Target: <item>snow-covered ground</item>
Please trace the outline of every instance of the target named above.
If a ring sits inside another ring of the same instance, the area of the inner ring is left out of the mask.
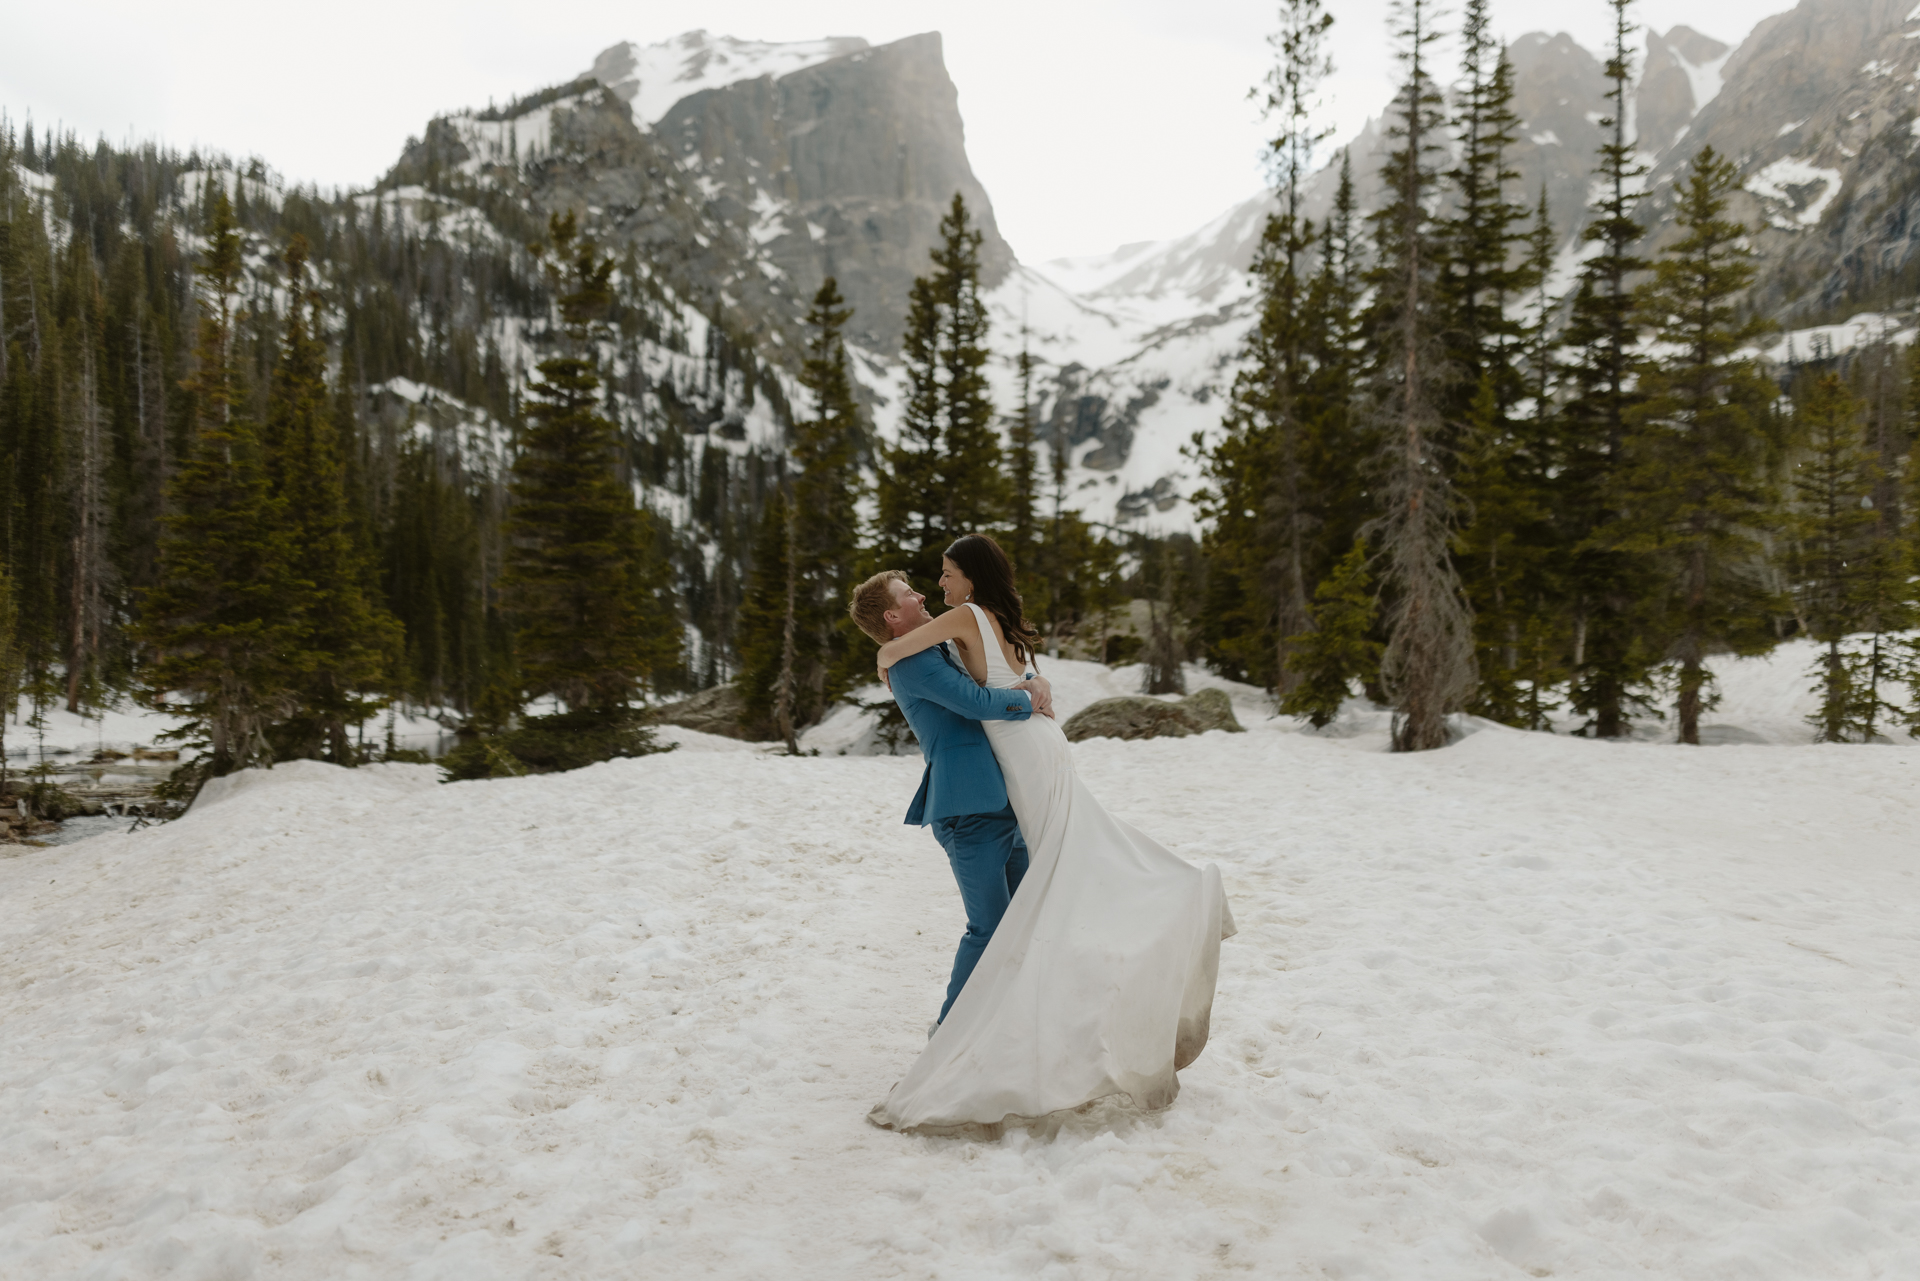
[[[1054,1134],[1013,1133],[998,1143],[900,1138],[862,1120],[923,1044],[962,918],[947,866],[927,833],[899,824],[921,762],[881,756],[779,758],[753,746],[686,733],[682,751],[550,777],[440,786],[430,767],[293,765],[223,781],[175,824],[0,859],[0,1277],[881,1277],[1808,1278],[1920,1276],[1919,751],[1900,747],[1616,745],[1482,727],[1445,751],[1396,757],[1366,712],[1334,734],[1304,734],[1239,691],[1245,734],[1077,746],[1078,768],[1119,813],[1224,874],[1242,932],[1224,946],[1213,1037],[1170,1111],[1143,1119],[1095,1114]],[[1748,713],[1788,732],[1798,663],[1749,670]],[[1128,685],[1127,672],[1053,663],[1065,708]]]
[[[47,708],[42,729],[30,725],[31,705],[23,698],[6,724],[5,750],[18,769],[21,757],[29,761],[88,756],[103,749],[130,753],[136,748],[164,748],[178,745],[160,740],[160,736],[180,724],[179,718],[122,700],[121,705],[89,715],[70,713],[61,704]],[[451,736],[446,728],[427,715],[393,709],[394,745],[410,750],[442,750]],[[376,745],[385,744],[388,724],[385,712],[364,726],[364,741]]]

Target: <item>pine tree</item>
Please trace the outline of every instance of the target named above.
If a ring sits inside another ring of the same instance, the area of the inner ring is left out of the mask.
[[[742,665],[739,681],[750,725],[773,726],[796,752],[795,729],[815,723],[846,690],[870,677],[871,649],[852,636],[845,608],[859,551],[857,511],[865,483],[858,464],[863,432],[842,334],[852,314],[830,276],[815,295],[808,317],[809,344],[799,380],[811,399],[812,414],[793,423],[790,476],[784,467],[762,519],[737,632]]]
[[[957,192],[940,226],[942,245],[931,253],[944,321],[940,347],[944,407],[944,447],[942,486],[946,502],[945,527],[950,537],[1002,526],[1007,498],[1001,446],[986,371],[991,355],[987,343],[990,321],[980,290],[980,251],[984,235],[973,228],[965,202]]]
[[[797,568],[800,591],[797,617],[800,637],[799,712],[802,724],[813,724],[846,690],[871,679],[871,652],[848,618],[845,604],[855,583],[861,536],[858,513],[867,485],[860,463],[866,440],[843,334],[853,315],[830,276],[814,297],[807,320],[809,345],[799,381],[812,402],[812,415],[797,424],[795,459],[799,469],[795,482]]]
[[[105,304],[90,242],[77,236],[67,244],[65,269],[61,273],[61,339],[68,356],[71,380],[62,397],[71,508],[68,515],[66,689],[66,710],[75,713],[100,702],[107,682],[110,581],[116,576],[106,554],[112,516],[109,506],[110,445],[101,374]]]
[[[1275,690],[1283,698],[1293,680],[1288,660],[1297,636],[1313,628],[1308,598],[1312,532],[1309,411],[1303,403],[1311,380],[1309,326],[1314,323],[1302,258],[1313,246],[1313,228],[1302,212],[1305,182],[1311,174],[1314,150],[1332,131],[1314,119],[1320,83],[1334,70],[1324,46],[1334,20],[1318,0],[1284,0],[1280,30],[1271,42],[1279,56],[1268,82],[1267,111],[1280,115],[1281,131],[1270,143],[1270,155],[1278,180],[1280,207],[1268,220],[1254,271],[1263,293],[1260,320],[1249,351],[1256,358],[1249,373],[1236,381],[1235,406],[1250,419],[1246,430],[1271,456],[1264,504],[1275,550],[1272,582]]]
[[[1007,478],[1009,483],[1008,538],[1005,546],[1015,567],[1017,586],[1031,618],[1046,618],[1051,611],[1046,597],[1045,581],[1039,570],[1040,527],[1041,521],[1037,451],[1038,437],[1033,377],[1036,366],[1029,347],[1027,331],[1023,325],[1021,349],[1014,362],[1020,402],[1008,430]]]
[[[979,284],[981,233],[972,228],[965,202],[957,192],[940,225],[941,244],[931,252],[932,272],[916,279],[911,289],[902,354],[908,389],[898,442],[883,449],[878,492],[882,559],[925,581],[938,577],[943,549],[963,533],[1000,528],[1007,502],[1001,450],[986,378],[988,319]]]
[[[1460,148],[1458,164],[1446,175],[1455,195],[1455,210],[1440,228],[1447,260],[1438,280],[1451,373],[1451,420],[1465,420],[1483,378],[1493,385],[1495,414],[1501,420],[1522,393],[1512,357],[1521,339],[1521,324],[1508,313],[1508,302],[1529,287],[1528,264],[1514,255],[1528,210],[1507,198],[1508,185],[1518,180],[1508,155],[1517,140],[1520,122],[1513,109],[1513,69],[1490,29],[1490,0],[1467,0],[1461,34],[1463,75],[1454,125]]]
[[[1383,171],[1388,203],[1373,216],[1377,260],[1369,275],[1375,294],[1369,322],[1371,395],[1381,432],[1382,512],[1375,525],[1385,566],[1383,583],[1388,595],[1388,640],[1381,671],[1395,708],[1393,739],[1395,750],[1428,750],[1446,745],[1446,715],[1465,706],[1476,685],[1471,613],[1450,555],[1455,519],[1455,498],[1441,412],[1444,383],[1436,278],[1443,267],[1441,246],[1429,209],[1437,184],[1431,158],[1442,148],[1440,95],[1427,71],[1429,48],[1437,39],[1430,0],[1396,0],[1394,11],[1405,79],[1394,101],[1391,134],[1400,141]]]
[[[1332,722],[1351,693],[1353,681],[1369,682],[1377,677],[1382,647],[1372,636],[1379,605],[1372,591],[1365,544],[1356,540],[1329,575],[1316,586],[1314,609],[1315,630],[1301,638],[1291,657],[1298,680],[1279,708],[1285,714],[1306,717],[1316,730]]]
[[[1171,540],[1158,540],[1157,555],[1151,555],[1157,563],[1158,590],[1148,593],[1149,629],[1140,657],[1144,668],[1142,692],[1151,695],[1186,694],[1185,672],[1186,648],[1179,624],[1175,588],[1176,573]],[[1146,578],[1148,555],[1142,555],[1142,580]]]
[[[12,577],[0,563],[0,796],[4,796],[7,779],[7,762],[5,738],[6,723],[14,716],[23,683],[24,671],[23,656],[18,640],[18,615],[15,603]]]
[[[1522,688],[1514,724],[1531,731],[1552,728],[1547,715],[1562,705],[1553,691],[1572,673],[1569,658],[1571,599],[1567,575],[1572,548],[1571,531],[1560,508],[1563,495],[1563,452],[1559,446],[1559,328],[1556,317],[1560,301],[1548,289],[1556,249],[1545,183],[1541,185],[1531,230],[1526,231],[1526,287],[1533,295],[1521,355],[1528,412],[1511,423],[1517,444],[1515,464],[1526,472],[1526,490],[1532,499],[1524,520],[1517,520],[1513,549],[1526,553],[1525,567],[1519,567],[1518,635],[1510,614],[1505,629],[1512,655],[1502,662]]]
[[[356,544],[346,490],[346,469],[337,438],[337,410],[325,381],[327,359],[320,298],[307,282],[308,241],[296,232],[284,256],[288,274],[289,307],[269,391],[265,438],[267,465],[275,498],[285,520],[293,598],[288,606],[299,632],[294,667],[297,708],[276,734],[281,758],[325,754],[338,765],[355,763],[347,728],[360,724],[378,710],[401,639],[398,622],[369,598],[363,549]]]
[[[16,633],[23,669],[23,690],[38,717],[61,692],[58,669],[63,656],[60,583],[67,544],[69,451],[65,446],[61,409],[66,374],[65,345],[60,340],[52,304],[55,291],[55,250],[47,235],[44,199],[36,203],[13,181],[10,166],[0,169],[0,316],[0,495],[6,505],[0,533],[15,592]],[[23,158],[28,169],[36,169],[31,126],[27,129]]]
[[[1311,474],[1319,536],[1311,576],[1316,583],[1332,573],[1371,515],[1372,498],[1363,464],[1376,447],[1359,402],[1365,344],[1362,302],[1362,249],[1350,156],[1343,151],[1332,207],[1320,233],[1320,265],[1309,296],[1307,325],[1311,374],[1304,400],[1310,414]]]
[[[771,733],[786,741],[790,753],[797,754],[792,708],[793,671],[797,638],[797,584],[794,564],[795,524],[788,488],[784,476],[765,502],[754,542],[745,591],[739,607],[735,635],[741,666],[737,681],[744,702],[743,726],[758,739]]]
[[[1527,395],[1523,325],[1508,306],[1535,283],[1534,260],[1514,256],[1527,210],[1507,198],[1507,186],[1518,178],[1507,157],[1520,125],[1512,107],[1512,67],[1489,29],[1488,0],[1468,0],[1462,29],[1463,77],[1456,120],[1460,159],[1448,176],[1456,195],[1456,211],[1444,224],[1447,263],[1439,280],[1449,356],[1448,419],[1458,425],[1458,487],[1470,520],[1459,541],[1461,575],[1474,613],[1480,683],[1472,710],[1508,724],[1532,720],[1520,676],[1522,633],[1539,612],[1538,574],[1551,550],[1544,525],[1550,508],[1539,442],[1511,417],[1515,405]]]
[[[912,282],[902,344],[902,363],[906,381],[906,394],[896,442],[881,445],[881,463],[877,471],[880,561],[924,577],[939,563],[928,551],[949,544],[943,521],[945,506],[940,489],[944,441],[939,361],[941,318],[938,292],[932,278],[923,275]]]
[[[514,620],[515,655],[529,697],[554,696],[570,710],[619,720],[655,670],[672,664],[679,649],[678,628],[658,600],[660,554],[646,516],[616,472],[617,434],[613,423],[600,411],[596,345],[613,298],[609,282],[615,263],[579,232],[573,213],[550,217],[547,258],[564,339],[564,351],[539,363],[539,379],[528,384],[527,424],[513,462],[506,571],[500,583],[505,605]]]
[[[1634,212],[1642,193],[1636,180],[1646,172],[1626,131],[1629,87],[1633,79],[1629,42],[1637,28],[1626,19],[1632,0],[1611,0],[1615,36],[1607,65],[1609,113],[1599,121],[1610,137],[1599,149],[1599,194],[1582,238],[1601,247],[1583,265],[1564,342],[1574,350],[1571,391],[1561,416],[1561,512],[1566,544],[1572,548],[1567,571],[1575,618],[1571,707],[1589,717],[1587,728],[1597,738],[1620,738],[1631,732],[1631,714],[1649,706],[1654,648],[1644,634],[1648,621],[1643,607],[1653,593],[1637,559],[1618,546],[1609,529],[1618,514],[1608,503],[1620,490],[1629,414],[1637,399],[1634,352],[1641,330],[1630,281],[1649,266],[1632,252],[1644,232]]]
[[[184,385],[192,399],[194,431],[192,450],[172,479],[160,559],[160,582],[143,597],[140,634],[154,655],[142,674],[143,702],[187,717],[186,733],[205,739],[206,771],[213,776],[272,761],[268,729],[292,708],[295,673],[289,662],[298,634],[286,607],[293,589],[282,506],[272,493],[255,424],[248,415],[235,347],[236,303],[242,280],[242,241],[232,208],[223,192],[214,195],[201,271],[202,307],[193,377]]]
[[[1645,365],[1639,378],[1640,399],[1627,416],[1626,465],[1612,502],[1623,514],[1612,544],[1646,563],[1670,624],[1668,656],[1675,674],[1680,742],[1699,744],[1699,716],[1712,704],[1711,677],[1704,660],[1715,650],[1761,653],[1775,642],[1768,620],[1775,603],[1761,574],[1762,547],[1756,535],[1774,515],[1776,498],[1769,485],[1766,424],[1773,393],[1745,349],[1772,326],[1743,314],[1740,297],[1755,272],[1745,226],[1724,216],[1729,194],[1738,188],[1738,167],[1704,147],[1680,188],[1675,219],[1681,237],[1669,246],[1635,301],[1668,355]]]
[[[1814,667],[1820,709],[1809,719],[1821,741],[1837,742],[1869,736],[1845,646],[1848,635],[1860,626],[1874,521],[1870,495],[1879,479],[1877,460],[1862,441],[1859,420],[1863,405],[1833,373],[1821,376],[1797,407],[1795,427],[1806,453],[1795,469],[1793,481],[1798,550],[1795,580],[1798,612],[1809,638],[1824,648]],[[1869,714],[1882,711],[1876,693]]]
[[[1319,0],[1286,0],[1280,11],[1280,30],[1269,39],[1277,58],[1266,82],[1265,107],[1281,126],[1268,147],[1278,205],[1265,221],[1252,270],[1258,293],[1258,312],[1217,438],[1193,444],[1209,487],[1196,499],[1209,530],[1202,545],[1209,585],[1202,635],[1214,660],[1266,683],[1283,699],[1296,679],[1287,655],[1313,624],[1309,600],[1319,558],[1316,542],[1321,492],[1312,468],[1317,458],[1315,376],[1318,343],[1314,303],[1328,301],[1305,271],[1317,230],[1302,212],[1315,149],[1330,133],[1315,117],[1320,85],[1333,68],[1324,48],[1333,19]],[[1322,252],[1322,279],[1331,257]]]

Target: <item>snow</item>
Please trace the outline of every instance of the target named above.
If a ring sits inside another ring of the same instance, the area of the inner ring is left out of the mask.
[[[1796,120],[1789,122],[1781,126],[1777,132],[1776,137],[1783,137],[1790,133],[1794,132],[1808,123],[1807,119]]]
[[[755,217],[755,222],[749,229],[749,235],[756,244],[765,245],[787,233],[786,219],[790,211],[788,203],[775,197],[763,188],[757,188],[750,208]],[[763,269],[773,264],[762,261]]]
[[[129,753],[136,747],[153,747],[158,743],[159,735],[177,726],[179,719],[129,703],[88,716],[69,712],[62,703],[45,709],[43,730],[37,732],[28,722],[32,711],[30,702],[22,697],[6,726],[6,753],[9,758],[38,758],[68,755],[90,755],[104,748]]]
[[[32,705],[23,697],[6,727],[6,753],[16,770],[19,761],[72,756],[89,756],[105,748],[129,754],[136,748],[171,748],[179,745],[161,741],[160,736],[181,724],[180,717],[142,707],[123,699],[119,705],[83,715],[68,712],[62,704],[46,709],[44,730],[38,733],[28,724]],[[396,709],[391,709],[395,746],[418,750],[435,750],[451,732],[427,712]],[[388,725],[387,712],[366,724],[364,736],[369,743],[385,744]]]
[[[1144,300],[1170,299],[1177,308],[1158,317],[1160,323],[1192,315],[1203,305],[1242,288],[1246,271],[1269,213],[1276,209],[1275,196],[1265,191],[1240,202],[1195,231],[1172,240],[1124,245],[1107,255],[1050,261],[1034,269],[1069,291],[1095,301],[1125,301],[1137,305]],[[1319,186],[1331,181],[1324,169],[1314,177]]]
[[[1913,842],[1920,754],[1906,748],[1616,745],[1483,727],[1445,752],[1392,756],[1377,729],[1313,735],[1238,699],[1248,734],[1077,746],[1078,768],[1121,815],[1225,873],[1242,933],[1226,945],[1212,1040],[1170,1111],[1144,1119],[1095,1112],[1052,1133],[1015,1132],[995,1143],[900,1138],[861,1120],[919,1049],[961,919],[950,876],[929,835],[898,823],[921,763],[885,757],[782,758],[727,739],[552,777],[440,786],[430,767],[290,765],[228,779],[172,825],[0,858],[0,953],[10,980],[0,992],[0,1273],[23,1276],[986,1276],[1701,1277],[1905,1276],[1920,1267],[1920,1052]],[[1060,685],[1084,694],[1127,677],[1054,662]],[[1783,691],[1800,677],[1759,663],[1754,683]]]
[[[1841,324],[1810,327],[1787,332],[1779,336],[1763,353],[1770,361],[1791,363],[1811,359],[1828,359],[1860,347],[1883,341],[1898,346],[1910,345],[1917,332],[1905,317],[1892,313],[1858,313]]]
[[[1549,129],[1543,132],[1530,135],[1531,141],[1537,145],[1543,146],[1552,145],[1563,145],[1555,132]]]
[[[412,184],[386,190],[355,195],[354,202],[361,210],[371,211],[378,207],[385,219],[399,221],[423,234],[471,248],[480,243],[501,248],[508,244],[481,209],[428,191],[423,186]],[[480,161],[467,161],[468,168],[476,168]],[[487,128],[487,121],[476,127]]]
[[[446,118],[473,154],[461,164],[462,171],[476,176],[486,164],[525,164],[546,155],[551,149],[554,111],[573,108],[579,102],[579,94],[526,109],[517,115],[497,120],[482,120],[473,112],[463,112]]]
[[[1825,210],[1842,189],[1843,174],[1839,169],[1822,169],[1800,159],[1788,157],[1773,162],[1746,180],[1745,189],[1763,198],[1781,202],[1790,206],[1786,214],[1774,214],[1769,218],[1772,225],[1789,230],[1817,225]],[[1815,183],[1823,184],[1820,194],[1796,212],[1791,207],[1799,202],[1787,189],[1807,186]]]
[[[693,30],[670,40],[643,46],[628,41],[610,47],[597,57],[590,73],[629,104],[635,124],[644,129],[654,126],[680,99],[701,91],[764,76],[780,77],[827,60],[869,48],[868,41],[855,37],[833,37],[817,40],[781,43],[744,40]]]
[[[193,170],[180,173],[177,177],[179,189],[178,200],[181,206],[190,208],[204,202],[207,185],[211,182],[236,199],[243,185],[248,202],[277,207],[284,197],[277,180],[265,181],[255,178],[237,175],[233,170],[217,170]]]
[[[1158,533],[1191,532],[1195,516],[1184,498],[1190,486],[1182,450],[1195,432],[1215,432],[1251,320],[1252,281],[1245,269],[1274,201],[1270,194],[1243,201],[1191,235],[1172,241],[1125,245],[1109,255],[1017,267],[987,298],[998,341],[1013,349],[1024,325],[1035,359],[1045,368],[1082,367],[1076,394],[1105,400],[1100,433],[1081,456],[1107,444],[1120,415],[1131,414],[1131,439],[1124,461],[1108,469],[1089,469],[1078,460],[1069,477],[1070,505],[1092,519],[1119,523],[1143,519],[1120,505],[1154,492],[1169,504],[1150,503],[1143,528]],[[996,404],[1017,404],[1010,368],[995,376]]]
[[[1697,64],[1691,62],[1675,48],[1670,48],[1670,52],[1688,77],[1693,100],[1693,109],[1695,116],[1716,97],[1724,86],[1723,70],[1728,60],[1736,50],[1731,49],[1717,57]]]
[[[504,476],[511,463],[511,428],[484,409],[468,403],[440,389],[400,376],[375,384],[368,389],[372,403],[378,406],[382,397],[389,395],[413,407],[408,414],[408,428],[416,440],[451,443],[466,470],[476,475]]]

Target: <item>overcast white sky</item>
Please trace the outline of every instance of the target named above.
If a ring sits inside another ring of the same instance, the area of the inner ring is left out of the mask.
[[[367,185],[435,112],[506,98],[583,72],[599,50],[624,38],[649,43],[695,28],[771,41],[854,34],[879,43],[927,30],[941,30],[967,129],[970,155],[1015,253],[1031,262],[1186,233],[1259,188],[1262,123],[1246,92],[1265,74],[1277,6],[1270,0],[983,0],[932,4],[911,0],[580,0],[543,6],[499,0],[348,0],[288,7],[200,0],[82,0],[66,5],[10,2],[0,24],[0,107],[16,121],[61,122],[88,137],[149,138],[261,156],[293,181]],[[1385,0],[1333,0],[1335,75],[1328,113],[1348,135],[1391,93]],[[1736,45],[1760,17],[1790,6],[1786,0],[1639,0],[1636,18],[1663,31],[1681,22]],[[1537,29],[1566,30],[1591,48],[1603,43],[1608,22],[1605,0],[1494,0],[1498,27],[1509,38]]]

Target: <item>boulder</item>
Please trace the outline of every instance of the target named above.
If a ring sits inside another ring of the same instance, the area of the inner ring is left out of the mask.
[[[1160,737],[1182,737],[1198,732],[1187,712],[1178,704],[1142,696],[1129,696],[1099,700],[1082,709],[1064,723],[1063,732],[1069,741],[1077,742],[1096,737],[1108,737],[1129,740]]]
[[[1230,699],[1224,691],[1217,688],[1206,688],[1195,692],[1182,700],[1176,705],[1182,708],[1200,731],[1219,729],[1234,733],[1246,732],[1235,716]]]
[[[1065,723],[1062,730],[1069,741],[1077,742],[1096,737],[1109,737],[1129,740],[1162,737],[1180,737],[1216,729],[1244,733],[1233,713],[1229,698],[1219,689],[1204,689],[1176,703],[1143,696],[1129,696],[1100,700],[1082,709]]]
[[[731,684],[722,684],[696,694],[691,697],[656,709],[654,715],[657,722],[705,733],[749,741],[765,741],[746,727],[744,699]]]

